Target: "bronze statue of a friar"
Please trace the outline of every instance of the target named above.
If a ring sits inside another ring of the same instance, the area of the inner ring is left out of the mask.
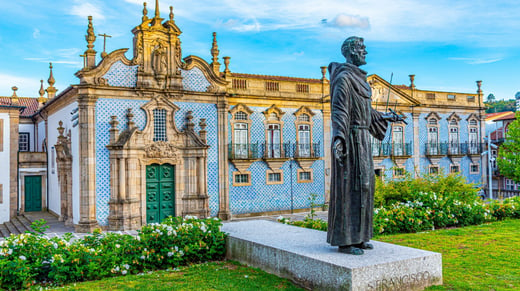
[[[346,59],[346,63],[338,63],[334,62],[329,65],[332,127],[332,168],[327,240],[332,246],[338,246],[340,252],[356,255],[362,255],[365,249],[373,249],[373,245],[369,243],[373,233],[373,218],[375,179],[370,135],[381,141],[384,138],[389,122],[403,121],[402,117],[393,112],[383,113],[374,110],[371,105],[371,88],[367,82],[367,73],[358,67],[366,63],[365,58],[367,53],[363,38],[357,37],[349,37],[342,45],[341,52]]]

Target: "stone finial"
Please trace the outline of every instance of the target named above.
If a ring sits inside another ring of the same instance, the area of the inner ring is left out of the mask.
[[[92,22],[92,16],[88,16],[88,20],[89,22],[87,32],[87,36],[86,34],[85,38],[87,42],[87,49],[84,54],[86,55],[86,69],[89,69],[95,67],[96,63],[95,62],[96,51],[94,49],[94,43],[96,39]]]
[[[48,94],[48,98],[51,99],[55,97],[57,90],[53,85],[55,84],[55,80],[53,76],[53,70],[52,72],[53,67],[51,62],[49,66],[50,72],[50,74],[48,80],[49,87],[45,90]]]
[[[19,99],[16,93],[16,92],[18,89],[18,87],[14,86],[11,88],[13,91],[13,93],[11,97],[11,104],[14,105],[18,105],[19,103]]]
[[[192,120],[193,118],[192,111],[187,111],[186,114],[186,130],[191,131],[193,131],[195,125]]]
[[[59,124],[59,127],[57,129],[59,133],[58,139],[59,138],[64,138],[64,134],[63,136],[64,130],[65,128],[63,126],[63,122],[60,120],[58,124]]]
[[[134,114],[132,112],[132,108],[128,108],[127,111],[127,115],[126,115],[128,120],[127,123],[127,128],[130,129],[134,128],[135,126],[135,122],[133,120]]]
[[[160,18],[159,4],[159,0],[154,1],[156,2],[155,5],[155,18]]]
[[[111,127],[109,130],[110,134],[110,143],[115,143],[117,140],[119,131],[117,127],[119,123],[117,120],[117,116],[111,116],[111,120],[109,123]]]
[[[225,56],[224,58],[223,56],[225,67],[224,74],[225,76],[229,76],[231,73],[230,68],[229,70],[230,58],[229,56]]]
[[[409,86],[411,89],[415,89],[416,87],[414,83],[415,76],[414,74],[410,74],[409,76],[410,80],[410,86]]]
[[[87,45],[88,50],[86,51],[92,51],[94,47],[94,43],[96,39],[96,35],[95,35],[93,26],[92,21],[92,16],[88,16],[88,20],[89,22],[87,30],[87,34],[85,37],[86,40],[88,44]]]
[[[48,83],[52,88],[55,83],[55,80],[53,76],[53,70],[52,72],[53,67],[51,62],[49,66],[50,72],[50,74],[48,79]]]
[[[145,1],[143,4],[143,8],[142,12],[143,12],[142,22],[144,22],[148,20],[149,19],[147,15],[148,13],[147,7],[147,3]]]
[[[174,22],[174,19],[173,6],[168,7],[170,8],[169,19],[171,22]]]
[[[482,81],[481,80],[477,80],[479,81],[476,81],[477,87],[477,92],[478,94],[482,94],[481,85],[482,85]]]
[[[212,67],[214,72],[218,75],[220,70],[220,64],[218,61],[219,51],[216,36],[216,32],[213,32],[213,39],[211,51],[210,50],[212,57],[212,61],[211,65]]]
[[[320,67],[322,75],[322,79],[320,80],[324,81],[328,79],[326,79],[327,66],[322,66]]]
[[[201,118],[199,122],[200,132],[199,130],[199,135],[202,140],[206,143],[207,137],[207,131],[205,129],[207,125],[206,120],[205,118]]]
[[[40,90],[38,92],[40,96],[40,98],[43,98],[45,93],[45,88],[44,90],[43,81],[44,83],[43,78],[41,81],[40,79],[41,85]]]

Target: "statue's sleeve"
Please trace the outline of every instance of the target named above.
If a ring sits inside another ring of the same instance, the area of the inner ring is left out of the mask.
[[[353,94],[353,90],[348,77],[348,74],[340,74],[332,80],[331,93],[331,113],[333,136],[332,144],[334,144],[338,138],[344,142],[344,147],[348,147],[348,142],[350,127],[350,120],[351,116],[350,111],[350,94]],[[345,153],[348,153],[348,148],[345,148]]]
[[[384,139],[388,125],[388,122],[382,117],[382,113],[377,111],[372,108],[371,109],[371,123],[369,128],[369,132],[370,132],[372,136],[381,141]]]

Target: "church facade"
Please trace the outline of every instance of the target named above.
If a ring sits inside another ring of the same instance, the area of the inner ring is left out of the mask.
[[[246,74],[230,71],[230,57],[220,58],[215,32],[211,49],[211,63],[197,56],[182,57],[180,34],[171,11],[168,20],[161,18],[158,9],[150,18],[145,6],[141,23],[132,30],[134,36],[133,59],[126,58],[127,48],[101,54],[101,61],[96,60],[94,25],[90,16],[87,31],[87,49],[84,54],[84,67],[76,73],[80,84],[72,85],[57,95],[51,68],[48,89],[40,89],[40,99],[13,96],[0,98],[0,162],[4,165],[0,179],[0,223],[27,211],[48,210],[81,232],[87,232],[99,227],[114,230],[136,229],[147,223],[158,222],[170,215],[216,216],[223,219],[262,213],[280,213],[310,208],[310,194],[316,194],[315,203],[326,203],[328,199],[330,164],[330,101],[326,67],[321,67],[321,78],[314,79]],[[418,90],[411,81],[411,86],[393,86],[377,75],[370,75],[369,81],[373,89],[373,105],[382,111],[390,107],[406,117],[407,124],[394,124],[383,142],[372,144],[376,174],[396,179],[408,171],[414,175],[423,173],[460,172],[472,182],[480,182],[484,173],[480,158],[483,103],[479,86],[477,94],[468,94]]]

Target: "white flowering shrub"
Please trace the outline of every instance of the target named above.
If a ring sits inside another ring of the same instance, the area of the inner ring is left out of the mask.
[[[196,262],[222,259],[225,254],[225,234],[220,231],[221,221],[217,219],[198,219],[194,217],[171,217],[159,224],[152,224],[144,226],[139,232],[138,237],[113,233],[103,233],[96,231],[92,235],[73,241],[71,233],[61,238],[49,238],[40,234],[29,234],[13,235],[0,243],[0,288],[7,289],[18,289],[27,288],[34,284],[53,285],[61,285],[65,283],[99,279],[104,277],[139,273],[148,270],[174,268],[180,265]]]

